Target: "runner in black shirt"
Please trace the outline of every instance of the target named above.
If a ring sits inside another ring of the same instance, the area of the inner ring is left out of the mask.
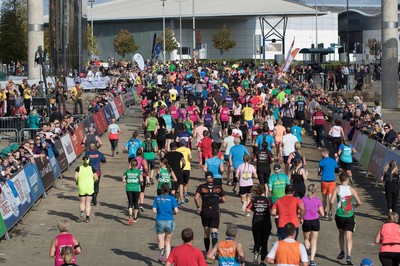
[[[268,242],[269,237],[271,232],[271,220],[270,213],[271,203],[270,199],[265,196],[266,191],[264,186],[260,184],[256,187],[254,187],[252,191],[255,196],[251,201],[247,207],[246,212],[253,212],[252,226],[252,230],[254,242],[254,258],[253,263],[258,266],[260,254],[262,263],[265,259],[267,254]]]
[[[268,191],[268,186],[269,178],[271,174],[271,166],[270,166],[273,161],[273,157],[272,153],[268,150],[268,145],[270,145],[266,142],[263,142],[261,150],[257,152],[255,157],[255,161],[257,161],[257,174],[259,181],[260,184],[265,186],[266,191]]]
[[[194,198],[198,213],[200,214],[204,231],[204,240],[205,250],[207,253],[210,249],[210,236],[211,234],[212,245],[211,249],[218,242],[218,231],[220,220],[220,212],[219,203],[225,203],[226,201],[225,195],[222,186],[213,184],[213,176],[212,172],[206,172],[206,183],[202,184],[198,186]],[[200,206],[200,199],[201,198],[202,203]]]
[[[177,151],[176,152],[177,146],[176,142],[172,142],[170,145],[170,149],[171,151],[166,153],[164,157],[165,158],[167,159],[169,165],[175,174],[178,182],[174,182],[172,183],[172,187],[171,194],[180,195],[177,193],[178,185],[176,185],[183,181],[181,181],[183,177],[183,169],[186,163],[184,159],[183,154]],[[177,202],[180,202],[185,199],[179,199],[182,200]]]

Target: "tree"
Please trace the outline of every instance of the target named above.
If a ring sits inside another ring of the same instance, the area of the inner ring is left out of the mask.
[[[175,38],[174,36],[174,32],[172,29],[167,28],[166,30],[165,28],[165,50],[168,54],[169,53],[177,49],[178,49],[178,43]],[[163,35],[162,35],[158,37],[157,36],[156,43],[159,44],[163,45]]]
[[[221,57],[224,52],[228,51],[236,46],[236,41],[230,39],[231,33],[231,31],[224,25],[222,29],[220,29],[218,33],[215,34],[214,33],[212,38],[214,47],[220,51]]]
[[[87,46],[89,54],[98,55],[100,55],[100,50],[97,46],[97,40],[96,36],[93,35],[93,39],[92,36],[92,28],[90,23],[88,23],[87,26]]]
[[[138,50],[138,46],[135,42],[132,34],[127,30],[121,29],[123,30],[120,30],[116,37],[114,39],[114,48],[116,52],[124,58],[127,53],[133,53]]]
[[[370,55],[374,55],[374,59],[375,58],[379,57],[382,47],[380,46],[382,46],[380,41],[376,40],[376,38],[369,38],[367,44],[369,49],[369,53]]]
[[[3,1],[1,10],[0,29],[0,58],[3,63],[11,63],[11,61],[26,61],[27,59],[28,42],[27,33],[27,5],[26,0],[11,0],[7,2]]]

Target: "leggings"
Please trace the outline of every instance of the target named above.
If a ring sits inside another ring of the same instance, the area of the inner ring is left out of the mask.
[[[386,181],[385,186],[385,193],[387,204],[388,209],[390,209],[393,211],[391,212],[396,212],[397,208],[397,202],[399,194],[399,191],[400,187],[397,180],[396,181],[390,182],[391,181]]]
[[[132,208],[137,209],[139,208],[139,198],[140,192],[127,191],[126,194],[127,194],[128,202],[128,208]]]
[[[380,252],[379,255],[379,259],[382,265],[383,266],[396,266],[400,265],[400,253],[394,252]]]
[[[334,153],[336,154],[338,153],[339,147],[341,144],[341,137],[333,137],[332,140],[332,145]]]
[[[254,243],[254,252],[257,253],[255,252],[259,253],[261,257],[261,261],[264,261],[267,254],[268,245],[268,241],[271,231],[271,222],[265,222],[261,221],[261,222],[254,223],[252,226],[252,230]],[[261,254],[260,252],[260,248],[261,250]]]

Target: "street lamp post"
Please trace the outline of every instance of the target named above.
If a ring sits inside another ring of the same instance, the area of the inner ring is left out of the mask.
[[[182,38],[182,0],[179,0],[179,9],[180,19],[180,23],[179,28],[180,26],[180,32],[179,30],[180,34],[179,38],[180,46],[180,60],[182,60],[182,41],[183,43]]]
[[[166,37],[165,30],[165,1],[168,1],[166,0],[160,0],[162,1],[163,11],[163,62],[164,64],[166,60],[165,56],[166,58],[166,42],[165,37],[166,39],[165,35]]]
[[[95,2],[95,0],[89,0],[91,9],[91,46],[93,50],[93,44],[94,46],[93,40],[94,36],[94,32],[93,15],[93,6]],[[91,56],[93,60],[94,55],[92,50],[91,52]]]

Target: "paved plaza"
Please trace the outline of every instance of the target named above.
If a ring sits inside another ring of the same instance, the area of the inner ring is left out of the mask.
[[[153,230],[155,218],[150,209],[155,195],[155,186],[146,189],[145,211],[140,214],[138,223],[128,226],[127,203],[124,184],[121,177],[127,166],[127,153],[122,152],[114,158],[110,157],[110,146],[105,133],[102,138],[104,145],[100,150],[107,156],[107,163],[102,165],[103,175],[100,186],[99,203],[92,210],[93,223],[76,223],[79,213],[79,202],[77,189],[73,180],[74,168],[80,164],[80,157],[63,175],[63,179],[57,182],[57,188],[52,188],[45,199],[42,199],[35,210],[29,213],[24,224],[19,224],[13,232],[9,241],[2,240],[0,244],[0,265],[53,265],[53,259],[48,256],[51,241],[58,233],[56,225],[60,219],[70,220],[71,225],[70,232],[76,236],[82,247],[82,253],[77,258],[77,264],[86,266],[97,265],[160,265],[157,260],[158,248],[156,236]],[[364,204],[356,210],[357,229],[354,235],[353,260],[357,266],[363,257],[371,257],[377,266],[379,246],[374,244],[375,234],[385,219],[386,206],[382,187],[375,187],[375,178],[367,177],[365,172],[355,167],[355,186]],[[204,174],[198,167],[197,151],[193,153],[192,171],[189,186],[190,202],[180,209],[176,217],[176,228],[172,242],[173,246],[181,244],[180,231],[186,227],[191,227],[195,233],[195,246],[203,250],[203,236],[200,218],[196,212],[193,200],[195,187],[204,181]],[[232,187],[223,185],[228,194],[227,203],[223,204],[220,231],[220,239],[222,239],[227,224],[233,223],[239,227],[238,240],[244,245],[247,265],[251,265],[253,240],[251,230],[251,218],[245,216],[241,209],[240,198],[232,194]],[[345,260],[337,261],[336,257],[339,252],[338,233],[334,222],[322,221],[316,260],[317,265],[330,265],[345,264]],[[141,111],[133,107],[118,123],[122,130],[120,137],[120,150],[131,136],[133,131],[138,130],[142,133],[141,126]],[[306,156],[310,182],[320,184],[317,175],[317,167],[320,156],[310,137],[306,136],[304,140],[304,151]],[[274,225],[268,247],[277,239]],[[302,233],[298,240],[303,241]]]

